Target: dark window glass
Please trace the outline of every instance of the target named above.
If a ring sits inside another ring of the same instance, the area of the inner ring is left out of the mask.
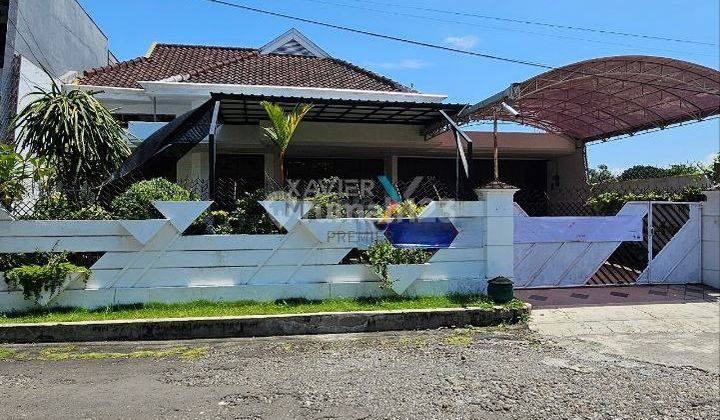
[[[423,176],[432,177],[454,190],[456,175],[456,162],[454,158],[398,158],[398,177],[400,181],[410,181],[416,176]],[[547,163],[543,160],[500,160],[499,171],[501,180],[522,189],[542,191],[546,191],[547,181],[546,177],[547,171]],[[473,175],[472,184],[475,188],[492,180],[493,174],[492,160],[484,159],[474,159],[472,170]]]
[[[285,166],[288,179],[311,180],[317,180],[325,178],[336,177],[343,179],[373,179],[380,175],[384,175],[384,161],[381,159],[358,159],[336,158],[286,158],[285,162]]]

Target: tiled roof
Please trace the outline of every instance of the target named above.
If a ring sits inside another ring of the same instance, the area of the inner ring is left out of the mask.
[[[257,49],[190,45],[156,44],[147,57],[142,57],[108,66],[85,71],[78,80],[79,84],[87,85],[140,88],[138,81],[150,81],[169,80],[181,82],[279,86],[308,87],[404,92],[414,91],[387,78],[338,59],[276,54],[261,54]]]

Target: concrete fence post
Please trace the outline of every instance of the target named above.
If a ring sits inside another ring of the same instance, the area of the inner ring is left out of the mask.
[[[717,187],[713,190],[703,192],[708,199],[703,203],[701,220],[702,226],[702,283],[716,288],[720,289],[720,191]]]
[[[486,202],[486,215],[483,235],[484,235],[486,269],[485,273],[486,281],[500,275],[510,279],[514,279],[514,236],[513,195],[519,190],[510,186],[501,184],[497,185],[492,185],[476,190],[480,199]]]

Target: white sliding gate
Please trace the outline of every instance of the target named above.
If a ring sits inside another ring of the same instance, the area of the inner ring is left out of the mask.
[[[514,273],[516,287],[552,287],[609,284],[676,284],[697,283],[701,282],[701,203],[651,202],[629,202],[614,217],[529,217],[517,204],[515,210]]]

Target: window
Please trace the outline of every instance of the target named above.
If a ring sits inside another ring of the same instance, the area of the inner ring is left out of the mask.
[[[336,158],[285,158],[285,166],[288,179],[311,180],[316,180],[325,178],[336,177],[343,179],[374,179],[379,175],[384,175],[384,159],[358,159]]]

